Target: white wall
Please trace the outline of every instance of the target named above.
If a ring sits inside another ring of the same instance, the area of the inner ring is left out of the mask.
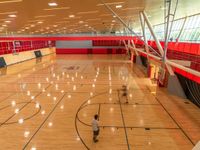
[[[55,53],[55,48],[45,48],[41,49],[33,50],[17,53],[19,54],[11,54],[1,55],[2,58],[3,56],[7,65],[10,65],[21,62],[35,58],[35,54],[34,51],[36,51],[40,50],[43,56],[48,55],[52,53]]]

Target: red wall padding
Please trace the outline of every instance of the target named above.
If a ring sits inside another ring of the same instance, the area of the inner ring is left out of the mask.
[[[15,48],[16,52],[19,52],[33,50],[42,48],[46,48],[50,46],[55,47],[55,41],[51,41],[51,44],[48,43],[48,41],[32,41],[32,43],[31,45],[31,41],[18,41],[19,44],[15,44]],[[10,42],[0,42],[0,55],[7,54],[14,52],[14,46],[13,44],[15,43],[8,41]]]
[[[181,76],[187,77],[187,78],[192,80],[200,84],[200,77],[193,75],[178,68],[175,68],[175,72],[178,72],[176,73],[183,75]]]
[[[93,46],[124,46],[123,41],[119,40],[93,40],[92,43]]]

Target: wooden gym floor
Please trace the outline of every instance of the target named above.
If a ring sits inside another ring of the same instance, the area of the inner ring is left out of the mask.
[[[163,89],[157,88],[155,84],[145,77],[143,68],[131,63],[125,59],[123,55],[50,55],[38,60],[32,60],[11,66],[0,70],[0,150],[20,150],[25,149],[30,150],[82,150],[86,149],[97,150],[125,150],[129,149],[140,150],[191,150],[196,143],[200,140],[200,109],[187,100],[170,95]],[[100,134],[98,143],[93,143],[92,138],[92,132],[90,124],[94,114],[99,114],[100,118]],[[128,94],[129,103],[125,105],[125,100],[120,90],[123,84],[127,84],[129,89]]]

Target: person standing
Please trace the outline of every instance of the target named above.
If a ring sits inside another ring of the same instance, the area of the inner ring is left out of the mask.
[[[99,118],[97,114],[95,116],[94,114],[94,119],[92,120],[92,124],[93,136],[93,140],[95,143],[98,142],[97,136],[99,135],[99,127],[98,118]]]

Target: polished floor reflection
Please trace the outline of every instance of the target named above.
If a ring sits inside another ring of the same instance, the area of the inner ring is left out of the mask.
[[[0,70],[0,128],[0,149],[5,150],[20,150],[24,149],[31,150],[67,150],[71,149],[76,150],[88,149],[95,150],[119,150],[133,149],[138,150],[191,150],[196,143],[200,140],[200,109],[191,103],[188,104],[186,99],[182,99],[168,94],[164,89],[160,89],[145,76],[143,68],[136,65],[132,64],[122,55],[50,55],[39,61],[32,60],[11,66],[6,69]],[[99,143],[93,143],[92,138],[91,120],[94,114],[99,114],[100,128]],[[122,85],[127,85],[128,89],[128,104],[126,104],[126,97],[123,96]]]

